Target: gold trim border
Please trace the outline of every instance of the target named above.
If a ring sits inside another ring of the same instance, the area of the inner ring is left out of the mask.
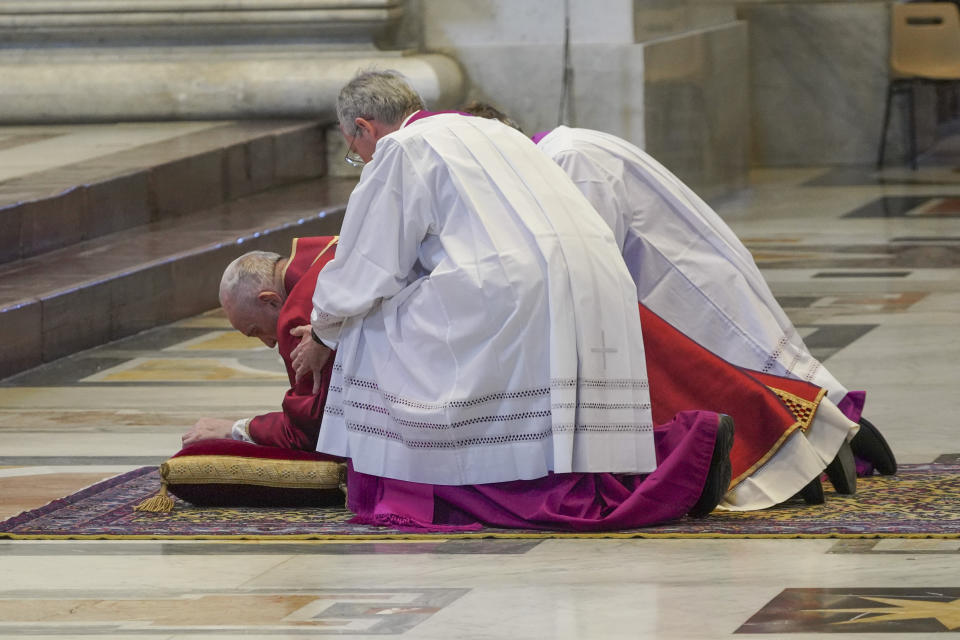
[[[338,242],[340,236],[333,236],[333,239],[325,246],[323,250],[321,250],[311,263],[311,266],[317,262],[330,248],[332,246]]]
[[[728,491],[732,489],[765,464],[777,453],[784,443],[798,428],[805,433],[813,421],[826,392],[822,387],[813,401],[806,400],[788,392],[768,386],[782,401],[781,393],[796,399],[798,403],[812,407],[811,418],[806,423],[796,420],[758,461],[736,478],[731,480]]]
[[[171,458],[159,466],[162,483],[172,486],[191,484],[233,484],[263,486],[296,489],[338,489],[345,474],[345,464],[330,461],[286,460],[223,455],[197,455]]]
[[[627,533],[617,532],[595,533],[552,532],[536,533],[454,533],[423,534],[405,533],[377,534],[293,534],[271,535],[241,534],[206,535],[144,534],[116,535],[76,534],[17,534],[0,532],[0,539],[47,540],[198,540],[231,541],[246,540],[259,543],[265,541],[371,541],[394,540],[421,540],[440,541],[458,539],[552,539],[563,538],[602,539],[629,539],[634,538],[667,539],[687,538],[692,539],[960,539],[960,533],[885,533],[841,534],[837,533],[815,534],[786,533],[778,534],[679,533]]]

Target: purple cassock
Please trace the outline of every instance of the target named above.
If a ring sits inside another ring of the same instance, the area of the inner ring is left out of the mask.
[[[698,500],[707,478],[717,433],[718,414],[706,411],[680,412],[671,422],[656,427],[654,433],[658,468],[648,475],[625,475],[610,473],[577,473],[551,474],[541,478],[479,485],[452,486],[422,484],[362,474],[350,467],[348,479],[348,508],[357,515],[353,522],[411,530],[450,531],[475,530],[485,526],[570,531],[604,531],[644,527],[679,519],[685,515]]]

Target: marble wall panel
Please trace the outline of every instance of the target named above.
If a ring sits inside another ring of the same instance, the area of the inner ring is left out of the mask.
[[[633,0],[634,40],[638,42],[660,39],[665,37],[697,31],[709,27],[728,23],[735,20],[736,11],[733,2],[707,0]]]
[[[562,81],[564,72],[562,10],[532,1],[521,8],[502,2],[471,3],[421,0],[425,44],[456,58],[464,68],[470,85],[468,98],[492,102],[509,114],[529,133],[550,129],[561,123],[610,132],[648,149],[695,188],[710,196],[741,187],[746,179],[749,119],[746,30],[743,23],[732,21],[732,5],[700,7],[692,0],[682,6],[681,19],[670,28],[716,22],[720,25],[637,43],[634,35],[624,36],[623,29],[634,32],[634,18],[649,26],[657,10],[673,11],[667,4],[646,0],[625,4],[612,2],[599,6],[576,2],[571,5],[571,64],[573,71],[569,103],[561,110]],[[593,26],[598,14],[615,26],[606,31]]]
[[[421,35],[425,47],[432,50],[454,47],[471,47],[495,43],[506,45],[528,44],[533,45],[553,44],[562,42],[565,26],[564,3],[553,0],[445,0],[418,0],[419,7],[410,13],[417,13],[422,22]],[[632,0],[593,0],[586,2],[573,0],[570,4],[570,38],[573,43],[633,43]]]
[[[753,127],[753,159],[756,164],[767,166],[823,164],[868,164],[876,161],[887,86],[887,63],[889,52],[889,11],[887,2],[863,2],[799,3],[765,2],[741,6],[737,14],[749,23],[750,63]],[[932,142],[934,134],[932,92],[921,92],[918,103],[918,142],[921,149]],[[897,104],[893,113],[889,138],[888,158],[893,160],[904,152],[903,104]]]
[[[644,43],[644,91],[645,149],[707,199],[745,185],[749,161],[749,141],[750,115],[747,40],[747,25],[741,21],[673,37]]]
[[[568,112],[570,125],[605,131],[621,137],[641,146],[646,144],[646,132],[644,116],[644,97],[647,89],[644,59],[645,49],[639,45],[579,45],[572,50],[573,73],[572,88],[573,99]]]
[[[530,133],[551,128],[557,125],[561,92],[561,80],[563,72],[561,45],[518,45],[494,44],[458,48],[454,54],[465,70],[470,88],[466,98],[487,101],[497,105],[518,122],[525,131]]]
[[[461,49],[457,54],[470,75],[471,87],[469,98],[491,102],[501,107],[529,134],[551,129],[561,123],[561,108],[563,65],[561,48],[557,46],[497,45],[493,46]],[[643,77],[642,50],[634,45],[576,45],[571,52],[573,75],[565,124],[603,130],[628,138],[641,145],[643,140]]]

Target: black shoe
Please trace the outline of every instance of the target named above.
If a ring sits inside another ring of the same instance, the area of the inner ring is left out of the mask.
[[[689,516],[697,518],[706,516],[716,508],[729,488],[732,472],[732,468],[729,457],[734,437],[734,424],[731,417],[723,414],[719,414],[719,420],[714,448],[709,469],[703,490],[697,502],[688,513]]]
[[[894,475],[897,470],[897,463],[893,453],[887,442],[876,427],[866,418],[861,418],[859,422],[860,428],[850,443],[854,455],[872,463],[877,471],[883,475]]]
[[[849,443],[844,441],[832,462],[826,467],[825,471],[837,494],[852,495],[856,493],[857,476],[856,471],[856,465],[853,452]]]
[[[815,505],[824,504],[825,500],[825,495],[819,474],[796,495],[803,499],[806,504],[811,505]]]

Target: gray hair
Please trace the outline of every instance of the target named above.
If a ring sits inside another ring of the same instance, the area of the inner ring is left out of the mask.
[[[425,108],[423,98],[412,88],[403,75],[396,71],[389,70],[383,71],[367,70],[360,72],[346,85],[341,89],[337,102],[337,116],[341,125],[347,126],[353,123],[357,117],[376,120],[391,125],[401,123],[408,115]]]
[[[275,289],[274,272],[275,265],[283,257],[275,253],[263,251],[253,251],[242,255],[231,262],[224,271],[221,281],[219,295],[221,306],[228,300],[232,302],[234,306],[248,307],[260,292],[264,290],[271,290]]]

